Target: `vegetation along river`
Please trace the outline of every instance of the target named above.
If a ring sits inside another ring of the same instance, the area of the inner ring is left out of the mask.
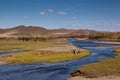
[[[89,56],[81,59],[69,61],[68,62],[54,63],[55,64],[51,63],[41,63],[37,64],[21,65],[14,65],[0,66],[0,80],[65,80],[72,75],[69,74],[74,71],[78,68],[88,64],[97,62],[105,59],[114,57],[116,53],[114,51],[113,53],[113,48],[108,47],[111,46],[120,46],[120,44],[115,44],[101,43],[94,41],[79,41],[69,40],[70,43],[74,45],[85,49],[93,51],[91,52],[93,53]],[[100,48],[100,46],[109,46],[105,48]]]

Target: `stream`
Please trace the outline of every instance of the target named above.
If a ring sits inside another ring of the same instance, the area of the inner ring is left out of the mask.
[[[69,40],[69,42],[73,45],[77,46],[84,49],[91,50],[92,52],[90,56],[75,60],[67,61],[68,62],[53,63],[55,64],[51,63],[40,63],[36,64],[22,65],[14,65],[0,66],[0,80],[65,80],[70,77],[71,77],[70,73],[77,70],[77,68],[84,66],[91,63],[95,63],[105,59],[114,57],[116,54],[117,53],[113,52],[113,48],[107,47],[108,46],[120,46],[120,44],[112,44],[104,43],[100,43],[96,41],[81,41]],[[99,46],[104,46],[107,48],[99,48]]]

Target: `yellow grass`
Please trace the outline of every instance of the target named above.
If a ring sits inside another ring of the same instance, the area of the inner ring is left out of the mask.
[[[14,48],[19,48],[21,50],[34,50],[47,47],[51,46],[49,47],[53,46],[65,44],[69,44],[66,42],[60,42],[46,41],[42,41],[38,42],[32,41],[25,42],[16,40],[0,40],[0,51],[13,51]]]
[[[90,51],[84,51],[82,52],[77,55],[73,54],[73,52],[33,52],[29,53],[15,54],[11,56],[13,57],[7,57],[3,60],[6,62],[12,64],[26,64],[37,63],[42,62],[53,63],[67,61],[76,59],[84,57],[89,55],[90,53]]]

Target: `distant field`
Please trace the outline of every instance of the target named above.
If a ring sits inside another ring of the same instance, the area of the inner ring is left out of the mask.
[[[66,42],[59,42],[55,41],[57,42],[51,41],[35,41],[37,42],[33,41],[30,41],[26,42],[26,41],[12,40],[0,40],[0,51],[14,51],[14,49],[18,48],[20,50],[34,50],[42,48],[56,46],[56,45],[69,44]]]
[[[116,58],[112,58],[105,60],[102,61],[94,64],[90,64],[78,69],[79,71],[80,69],[81,73],[80,75],[79,72],[74,73],[73,75],[75,76],[79,75],[89,77],[97,77],[104,76],[113,75],[120,76],[120,48],[118,48],[114,50],[118,53],[118,55],[114,57]]]

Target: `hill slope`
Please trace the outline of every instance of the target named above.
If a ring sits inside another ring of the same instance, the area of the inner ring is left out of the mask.
[[[42,27],[34,26],[29,26],[19,25],[21,26],[12,27],[14,28],[4,29],[0,29],[0,37],[11,37],[26,36],[57,36],[55,35],[59,36],[63,35],[61,36],[68,35],[73,35],[71,34],[75,35],[82,34],[87,34],[94,33],[97,31],[91,30],[80,30],[66,29],[62,28],[58,29],[47,29]]]

